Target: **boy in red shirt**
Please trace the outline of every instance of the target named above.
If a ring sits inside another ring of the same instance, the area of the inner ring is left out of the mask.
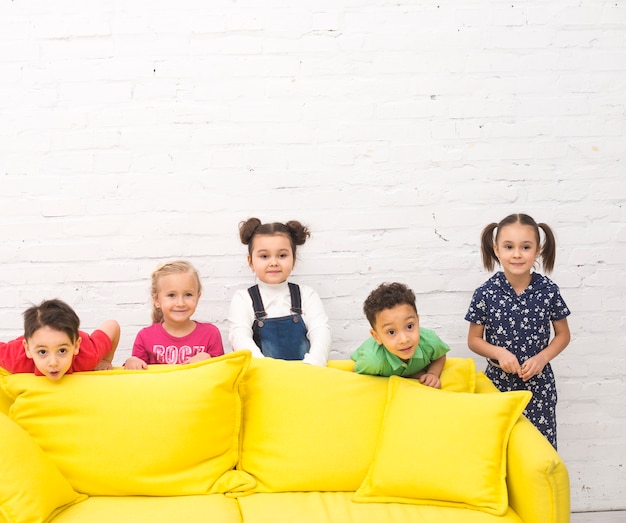
[[[74,310],[62,300],[55,299],[43,301],[40,305],[30,307],[24,313],[24,335],[7,343],[0,342],[0,366],[12,373],[32,373],[45,376],[53,380],[60,380],[64,374],[73,372],[110,369],[112,360],[120,338],[120,326],[115,320],[105,320],[91,335],[79,330],[80,321]]]

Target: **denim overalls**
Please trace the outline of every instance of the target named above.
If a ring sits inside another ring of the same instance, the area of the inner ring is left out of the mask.
[[[248,291],[252,299],[255,315],[255,320],[253,326],[253,339],[265,357],[286,360],[302,360],[310,348],[310,343],[307,337],[307,329],[301,315],[301,296],[299,286],[288,282],[291,300],[291,315],[282,317],[268,318],[263,305],[258,285],[251,286]]]

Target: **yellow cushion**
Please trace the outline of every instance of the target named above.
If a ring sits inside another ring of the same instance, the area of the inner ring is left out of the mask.
[[[229,499],[222,494],[207,495],[164,497],[133,496],[113,497],[94,496],[79,504],[73,506],[59,514],[52,523],[109,523],[113,522],[128,523],[206,523],[210,522],[219,523],[242,523],[239,507],[236,499]]]
[[[87,497],[74,491],[68,482],[50,460],[34,442],[26,432],[4,414],[0,414],[0,522],[39,523],[68,505],[82,500]]]
[[[447,358],[442,372],[440,378],[443,390],[454,392],[465,392],[474,393],[476,384],[476,368],[475,361],[471,358]]]
[[[12,400],[12,399],[7,396],[0,387],[0,413],[8,414]],[[10,373],[4,369],[5,368],[0,367],[0,378],[3,376],[9,375]]]
[[[442,390],[446,390],[460,392],[474,392],[476,384],[476,370],[475,361],[471,358],[447,358],[440,378],[442,386]],[[354,365],[354,360],[329,360],[327,366],[331,368],[347,371],[353,371]]]
[[[354,361],[350,359],[346,360],[327,360],[327,367],[347,371],[353,371],[354,367]]]
[[[256,492],[314,491],[355,491],[365,476],[374,451],[386,399],[387,379],[309,365],[297,362],[266,358],[253,360],[242,384],[244,407],[243,435],[238,469],[248,472],[257,480]]]
[[[247,523],[320,523],[330,521],[340,523],[356,522],[361,523],[407,523],[411,522],[430,523],[523,523],[513,510],[509,510],[502,516],[493,516],[480,511],[460,510],[456,508],[436,506],[419,506],[396,503],[377,503],[361,504],[352,502],[353,492],[288,492],[286,493],[258,493],[238,499],[243,521]]]
[[[193,364],[176,366],[159,365],[143,371],[118,370],[78,373],[65,376],[57,382],[29,374],[19,374],[1,377],[3,389],[15,400],[10,410],[11,417],[26,430],[52,460],[77,491],[93,495],[142,495],[167,496],[200,494],[233,487],[232,481],[220,480],[223,475],[229,476],[237,461],[241,411],[238,383],[249,363],[250,353],[245,350]]]
[[[353,500],[363,502],[393,502],[447,506],[455,506],[480,510],[496,515],[503,515],[509,506],[506,483],[506,451],[510,432],[531,397],[531,393],[527,391],[487,394],[455,393],[432,389],[408,380],[392,377],[389,381],[389,394],[377,449],[368,475],[356,493]]]

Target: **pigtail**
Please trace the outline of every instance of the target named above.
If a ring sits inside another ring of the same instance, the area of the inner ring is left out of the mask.
[[[258,218],[252,217],[247,220],[240,222],[239,227],[240,241],[245,245],[250,245],[251,242],[256,230],[262,223]]]
[[[494,221],[483,228],[481,235],[481,250],[483,265],[487,271],[493,271],[495,264],[499,262],[494,250],[494,231],[498,226]]]
[[[556,255],[556,241],[552,230],[546,223],[539,223],[538,227],[542,229],[545,237],[543,245],[541,248],[541,255],[543,268],[545,272],[549,273],[553,271]]]
[[[305,243],[310,234],[309,228],[303,225],[298,220],[292,220],[285,223],[277,222],[267,223],[263,223],[257,218],[249,218],[248,220],[240,222],[239,227],[240,238],[242,243],[248,246],[248,254],[252,256],[254,236],[259,235],[269,235],[282,234],[289,238],[294,258],[296,257],[296,247]]]
[[[295,245],[303,245],[310,236],[310,232],[309,228],[305,226],[296,220],[292,220],[285,223],[286,228],[287,228],[292,239]]]

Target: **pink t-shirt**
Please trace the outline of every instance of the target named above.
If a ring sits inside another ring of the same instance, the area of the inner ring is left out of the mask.
[[[206,352],[213,358],[224,354],[221,335],[217,327],[209,323],[196,322],[196,328],[188,335],[181,337],[172,336],[163,327],[161,323],[154,324],[141,330],[137,335],[133,346],[132,355],[142,360],[148,364],[179,364],[191,357],[201,352]]]

